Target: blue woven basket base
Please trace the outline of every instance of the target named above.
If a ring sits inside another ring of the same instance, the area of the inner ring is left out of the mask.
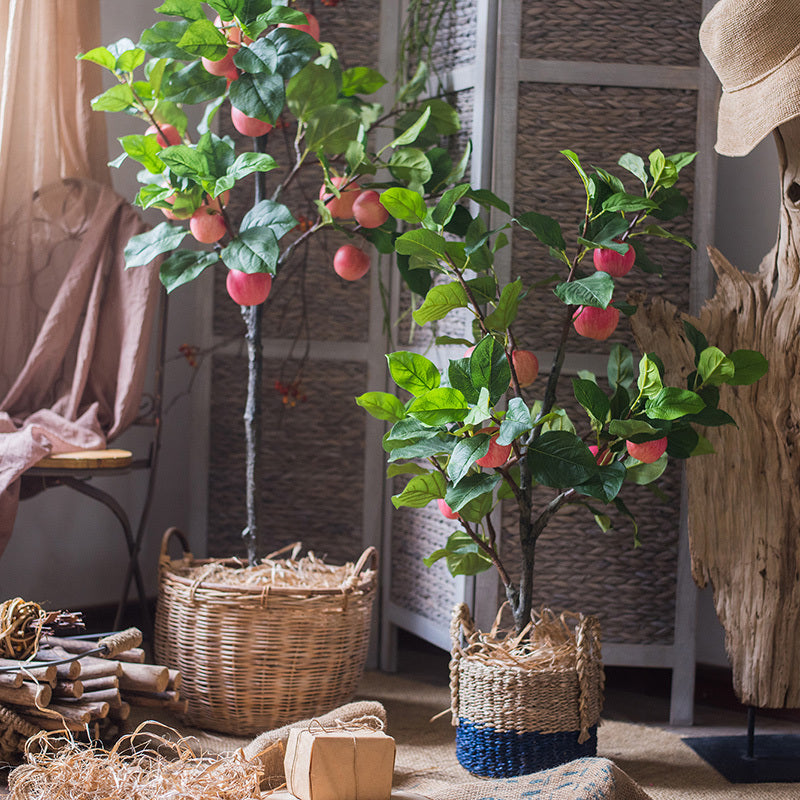
[[[472,774],[483,777],[502,778],[528,774],[551,768],[578,758],[597,755],[597,725],[589,729],[590,737],[583,744],[578,743],[579,731],[567,731],[545,734],[535,732],[499,731],[495,729],[478,726],[463,719],[459,719],[456,735],[456,753],[459,763]]]

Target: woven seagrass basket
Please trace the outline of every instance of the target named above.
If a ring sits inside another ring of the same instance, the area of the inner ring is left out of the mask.
[[[221,567],[243,567],[236,559],[193,559],[183,532],[171,527],[164,534],[159,562],[159,593],[156,615],[154,645],[157,662],[179,670],[182,676],[181,697],[188,701],[187,722],[202,728],[243,735],[254,734],[332,710],[352,698],[363,673],[368,647],[377,578],[377,551],[372,546],[362,554],[342,586],[315,588],[312,579],[304,586],[268,585],[257,588],[213,582]],[[183,559],[171,560],[167,550],[172,537],[178,538],[184,550]]]
[[[508,647],[508,636],[501,642],[494,627],[490,634],[482,635],[476,630],[467,607],[463,602],[455,607],[451,626],[452,656],[450,668],[452,722],[456,728],[456,753],[459,763],[474,775],[501,778],[537,772],[581,757],[597,755],[597,726],[602,708],[604,677],[600,649],[600,626],[595,617],[578,615],[573,621],[544,612],[533,624],[522,647]]]

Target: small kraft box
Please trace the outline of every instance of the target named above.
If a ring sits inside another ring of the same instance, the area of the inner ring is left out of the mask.
[[[306,728],[294,728],[290,730],[284,761],[287,787],[289,792],[302,800],[390,800],[395,754],[395,740],[383,732],[366,726],[325,729],[313,725]]]

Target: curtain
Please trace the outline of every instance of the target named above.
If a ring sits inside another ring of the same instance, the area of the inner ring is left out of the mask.
[[[30,198],[34,190],[63,177],[86,177],[108,184],[107,149],[104,115],[90,109],[90,99],[102,92],[102,69],[94,64],[76,60],[75,56],[101,44],[99,0],[0,0],[0,78],[2,82],[0,97],[0,222],[5,222],[19,204]]]

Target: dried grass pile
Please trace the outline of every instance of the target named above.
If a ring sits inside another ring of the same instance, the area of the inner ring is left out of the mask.
[[[15,800],[260,800],[261,764],[247,761],[241,753],[211,759],[198,757],[185,739],[172,740],[153,731],[164,726],[151,721],[140,726],[131,734],[120,739],[110,751],[99,745],[80,744],[66,733],[41,733],[28,741],[26,763],[14,769],[9,776],[10,797]]]
[[[208,585],[219,584],[249,589],[278,588],[303,590],[308,589],[345,591],[358,582],[369,578],[370,572],[356,573],[355,564],[349,562],[343,565],[332,565],[325,562],[310,551],[305,556],[299,557],[302,545],[297,543],[272,553],[253,566],[235,559],[198,565],[194,560],[188,558],[171,561],[171,570],[176,574],[198,584]],[[290,550],[290,555],[282,558],[278,556]]]

